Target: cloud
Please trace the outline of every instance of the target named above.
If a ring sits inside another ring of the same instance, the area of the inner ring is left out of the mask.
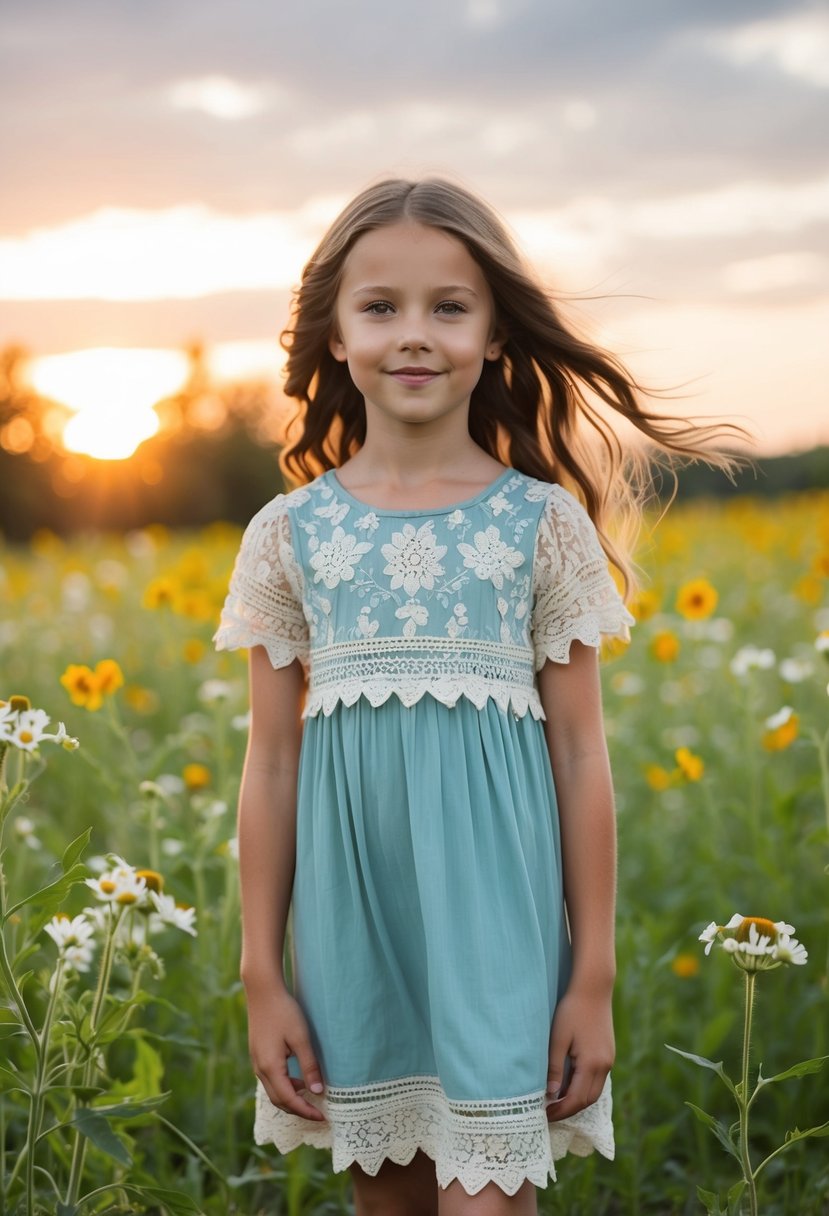
[[[169,86],[168,93],[170,102],[175,108],[195,110],[215,118],[228,121],[236,121],[250,117],[271,108],[274,103],[274,91],[271,86],[247,85],[225,76],[214,75],[180,80]]]
[[[763,21],[751,22],[711,38],[711,47],[735,65],[743,67],[757,63],[770,62],[779,70],[808,84],[820,88],[829,88],[829,12],[814,7]]]
[[[297,282],[304,262],[346,199],[346,195],[315,197],[299,208],[230,215],[200,203],[155,210],[103,208],[74,221],[0,241],[0,298],[21,300],[56,299],[148,300],[158,298],[190,299],[221,292],[285,289]],[[559,279],[589,279],[609,271],[622,260],[657,245],[693,244],[768,236],[788,236],[829,221],[829,176],[787,185],[770,182],[736,182],[715,190],[625,200],[602,194],[577,196],[560,208],[515,208],[506,215],[525,251],[542,271],[554,270]],[[765,255],[766,275],[784,276],[789,286],[813,281],[816,263],[803,261],[812,255],[777,252]],[[480,131],[493,156],[531,136],[531,125],[511,125],[507,118]],[[730,284],[757,281],[757,268],[731,272]],[[327,146],[323,131],[317,134],[319,151]]]
[[[784,290],[796,287],[821,284],[827,281],[827,259],[810,251],[794,251],[732,262],[725,266],[722,273],[722,283],[727,291],[737,294],[750,294]]]

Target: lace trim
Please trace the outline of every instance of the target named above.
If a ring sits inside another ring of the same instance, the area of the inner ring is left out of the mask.
[[[547,1123],[544,1091],[510,1099],[463,1101],[448,1099],[437,1077],[411,1076],[356,1088],[328,1087],[320,1097],[302,1089],[302,1096],[325,1114],[327,1123],[318,1123],[284,1112],[271,1104],[260,1081],[257,1085],[254,1137],[257,1144],[272,1143],[284,1154],[304,1143],[332,1150],[332,1170],[339,1172],[356,1162],[368,1173],[375,1176],[385,1159],[408,1165],[419,1147],[435,1161],[437,1181],[443,1189],[456,1178],[471,1196],[492,1181],[513,1196],[527,1179],[542,1189],[557,1178],[554,1163],[568,1152],[585,1157],[595,1150],[611,1160],[615,1154],[610,1076],[597,1102],[563,1122]]]
[[[293,550],[289,516],[283,506],[286,496],[279,495],[255,515],[246,529],[236,559],[218,628],[212,639],[217,650],[264,645],[274,668],[284,666],[298,657],[306,669],[309,664],[308,625],[302,608],[303,578]]]
[[[451,708],[464,695],[480,710],[490,697],[501,709],[521,718],[529,711],[537,721],[545,717],[533,676],[533,652],[528,649],[480,639],[452,639],[436,637],[413,638],[375,638],[315,647],[308,698],[302,716],[330,715],[338,703],[352,705],[363,694],[375,708],[394,694],[408,707],[428,693]]]
[[[602,635],[619,636],[628,641],[634,618],[624,605],[608,569],[607,560],[590,517],[578,501],[559,486],[554,486],[547,499],[538,527],[533,575],[535,670],[539,670],[547,659],[567,664],[572,641],[577,640],[588,646],[599,647]]]

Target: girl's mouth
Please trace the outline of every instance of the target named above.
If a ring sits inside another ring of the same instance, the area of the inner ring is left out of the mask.
[[[397,382],[410,386],[421,386],[431,382],[441,374],[431,369],[420,367],[404,367],[397,369],[393,369],[389,373]]]

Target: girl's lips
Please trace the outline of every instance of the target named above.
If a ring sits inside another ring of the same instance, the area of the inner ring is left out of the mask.
[[[410,386],[419,386],[429,383],[441,374],[430,369],[423,369],[405,368],[392,371],[388,373],[398,382]]]

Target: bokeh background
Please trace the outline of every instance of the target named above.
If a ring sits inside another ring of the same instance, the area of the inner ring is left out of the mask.
[[[829,50],[829,12],[825,4],[776,2],[548,3],[544,0],[422,0],[415,11],[375,0],[264,5],[254,0],[135,4],[97,0],[6,0],[0,21],[3,108],[0,213],[0,528],[21,539],[38,526],[133,525],[150,518],[187,523],[228,515],[241,521],[279,485],[274,452],[285,418],[278,339],[301,267],[327,223],[352,193],[381,176],[446,173],[479,191],[498,208],[547,282],[569,301],[573,322],[624,357],[643,382],[678,389],[687,412],[735,416],[750,429],[760,457],[813,449],[829,440],[827,385],[829,174],[825,152]]]
[[[568,1159],[539,1204],[546,1216],[694,1216],[699,1186],[725,1194],[740,1167],[685,1106],[689,1099],[729,1127],[736,1110],[717,1077],[668,1052],[665,1043],[713,1058],[738,1075],[743,1021],[741,977],[719,948],[705,959],[699,931],[738,912],[793,922],[810,960],[760,978],[751,1065],[771,1076],[808,1057],[829,1057],[829,740],[826,681],[829,676],[829,168],[826,157],[829,7],[806,0],[578,0],[350,1],[2,0],[0,25],[0,703],[18,692],[81,742],[76,752],[8,744],[5,784],[46,771],[1,826],[0,911],[28,898],[2,932],[37,1027],[46,1016],[57,951],[42,929],[58,904],[33,893],[56,876],[67,842],[91,829],[84,874],[105,872],[111,852],[154,873],[195,918],[196,938],[130,914],[112,982],[96,1084],[49,1095],[37,1159],[67,1198],[72,1118],[92,1100],[98,1108],[83,1172],[84,1211],[216,1216],[326,1216],[353,1211],[347,1174],[332,1174],[330,1154],[304,1147],[286,1156],[252,1145],[253,1091],[238,954],[239,901],[235,812],[249,724],[246,652],[216,653],[211,643],[244,523],[283,486],[276,459],[290,407],[281,394],[279,337],[302,266],[328,222],[355,191],[387,174],[447,173],[492,201],[579,328],[623,357],[640,380],[679,393],[670,410],[734,418],[751,432],[756,463],[732,484],[719,472],[689,469],[665,518],[646,515],[638,557],[644,573],[631,646],[602,649],[605,718],[616,782],[620,848],[614,1095],[617,1159]],[[31,1082],[34,1058],[0,981],[0,1208],[21,1205],[29,1105],[11,1070]],[[824,1216],[829,1210],[829,1164],[820,1139],[773,1158],[761,1188],[765,1216]],[[829,1126],[825,1078],[810,1074],[766,1089],[752,1109],[752,1160],[774,1153],[787,1129]],[[75,1082],[87,1072],[86,1021],[105,947],[96,930],[91,970],[73,975],[59,1001],[51,1051]],[[81,880],[60,908],[73,916],[95,897]],[[141,1118],[100,1114],[100,1105],[149,1102]],[[35,1178],[46,1213],[56,1204],[44,1172]],[[0,754],[0,821],[8,803]]]

